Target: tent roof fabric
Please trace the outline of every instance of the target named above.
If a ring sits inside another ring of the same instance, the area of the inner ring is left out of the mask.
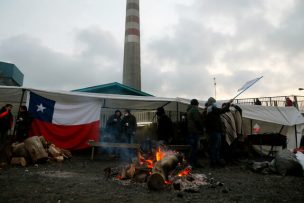
[[[281,125],[292,126],[304,123],[304,118],[300,112],[294,107],[281,107],[269,106],[249,105],[237,105],[241,107],[242,111],[243,117],[255,120],[265,121],[266,122],[279,124]]]
[[[127,108],[132,110],[147,111],[155,110],[162,105],[167,111],[174,111],[185,112],[190,103],[190,99],[178,98],[171,98],[147,96],[134,96],[128,95],[106,94],[78,92],[48,90],[44,90],[22,87],[0,86],[0,103],[19,103],[22,95],[22,91],[31,91],[47,98],[52,99],[60,98],[62,101],[66,98],[72,98],[76,100],[91,99],[95,100],[96,99],[101,101],[103,108],[114,109],[122,109]],[[255,120],[259,120],[271,123],[274,123],[282,125],[291,126],[300,124],[304,124],[304,118],[300,112],[294,107],[276,107],[268,106],[246,105],[239,105],[242,109],[243,117]],[[204,108],[204,102],[200,102],[200,108]],[[24,98],[23,102],[27,101]]]
[[[112,82],[114,83],[111,83],[100,85],[89,87],[73,90],[71,91],[82,92],[100,93],[109,94],[116,94],[125,95],[144,96],[153,96],[147,93],[125,85],[121,84],[117,82]]]
[[[171,111],[175,111],[177,110],[182,112],[186,111],[187,108],[190,103],[190,100],[179,98],[169,98],[149,96],[133,96],[129,95],[107,94],[92,93],[82,92],[74,92],[58,90],[59,91],[49,90],[42,90],[30,88],[20,87],[0,86],[0,91],[1,99],[0,97],[1,102],[10,103],[19,103],[22,95],[23,90],[27,91],[31,91],[45,97],[50,99],[54,99],[59,97],[63,98],[72,97],[75,99],[85,98],[88,99],[97,99],[104,103],[102,103],[102,108],[116,109],[120,109],[127,108],[135,110],[155,110],[159,107],[163,105],[166,110]]]

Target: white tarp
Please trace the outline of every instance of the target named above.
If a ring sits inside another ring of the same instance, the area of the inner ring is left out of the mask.
[[[119,95],[115,94],[102,94],[96,93],[74,92],[66,91],[58,90],[60,91],[48,90],[42,90],[30,88],[22,87],[18,87],[0,86],[0,101],[1,105],[8,103],[19,104],[21,99],[23,90],[27,91],[31,91],[35,93],[50,99],[60,97],[61,99],[74,97],[72,98],[76,100],[80,97],[85,97],[88,99],[99,99],[102,104],[102,108],[119,109],[127,108],[135,110],[142,110],[140,111],[149,110],[154,110],[163,105],[167,111],[178,111],[185,112],[190,102],[189,100],[180,98],[166,98],[162,97],[142,96]],[[25,104],[26,98],[26,94],[25,93],[23,101]]]
[[[294,107],[276,107],[270,106],[248,105],[239,105],[242,110],[244,132],[242,132],[246,135],[252,134],[252,129],[255,124],[258,124],[260,127],[260,134],[267,133],[280,133],[287,136],[287,149],[293,149],[299,146],[302,135],[302,132],[304,128],[304,118],[298,110]]]
[[[304,118],[298,110],[294,107],[293,106],[289,107],[278,107],[270,106],[248,105],[239,105],[241,108],[243,112],[243,117],[246,118],[250,119],[263,121],[282,125],[291,126],[304,123]]]

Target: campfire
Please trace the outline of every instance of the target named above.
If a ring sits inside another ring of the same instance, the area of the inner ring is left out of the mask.
[[[205,175],[199,174],[191,174],[192,169],[186,160],[184,154],[170,149],[164,145],[159,145],[157,144],[152,147],[150,143],[148,147],[143,143],[137,153],[137,157],[133,158],[131,163],[116,167],[112,168],[107,168],[104,170],[106,179],[111,178],[122,181],[127,180],[132,180],[136,182],[147,183],[148,188],[151,190],[162,190],[167,188],[170,189],[172,188],[176,190],[185,190],[191,188],[197,188],[198,186],[207,184]]]

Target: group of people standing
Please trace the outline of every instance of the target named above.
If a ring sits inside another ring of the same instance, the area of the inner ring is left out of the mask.
[[[208,136],[209,153],[210,161],[210,166],[224,165],[224,161],[221,159],[220,155],[222,139],[223,129],[221,115],[229,111],[229,107],[233,100],[223,104],[221,108],[217,107],[215,98],[210,97],[205,104],[205,110],[201,113],[198,108],[199,104],[198,99],[192,99],[190,105],[187,110],[187,141],[188,145],[190,145],[192,150],[190,154],[189,160],[191,164],[195,167],[201,167],[198,161],[198,147],[199,139],[206,133]]]
[[[106,134],[108,134],[109,140],[111,142],[133,143],[134,143],[134,137],[136,133],[137,128],[137,124],[136,117],[132,115],[129,109],[125,109],[123,113],[119,110],[116,110],[114,114],[110,116],[106,123]]]
[[[191,148],[188,158],[191,165],[195,167],[200,167],[198,160],[198,144],[201,138],[204,134],[208,134],[208,141],[210,162],[211,166],[223,165],[224,163],[220,155],[223,130],[221,115],[229,111],[230,105],[233,100],[223,104],[221,108],[217,107],[215,98],[210,97],[205,104],[205,108],[203,112],[200,112],[198,107],[199,103],[197,99],[192,99],[185,115],[186,120],[185,141]],[[133,143],[137,127],[135,115],[134,117],[127,108],[122,114],[118,109],[107,121],[106,132],[110,137],[109,142]],[[157,119],[157,141],[163,144],[169,144],[172,142],[174,133],[174,126],[172,121],[169,116],[167,116],[163,107],[159,107],[156,111]]]
[[[12,111],[13,105],[11,104],[6,104],[5,106],[1,108],[0,113],[0,150],[2,150],[10,140],[14,141],[23,142],[28,136],[31,124],[32,119],[30,114],[28,111],[26,106],[22,105],[19,110],[15,125],[16,125],[16,132],[10,133],[13,136],[9,137],[9,131],[13,129],[12,128],[14,123],[14,117],[11,111]]]

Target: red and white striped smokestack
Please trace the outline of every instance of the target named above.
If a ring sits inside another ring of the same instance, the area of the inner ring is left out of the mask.
[[[126,11],[125,34],[124,54],[123,75],[123,84],[132,87],[136,89],[141,90],[141,77],[140,54],[140,28],[139,5],[139,0],[127,0]]]

